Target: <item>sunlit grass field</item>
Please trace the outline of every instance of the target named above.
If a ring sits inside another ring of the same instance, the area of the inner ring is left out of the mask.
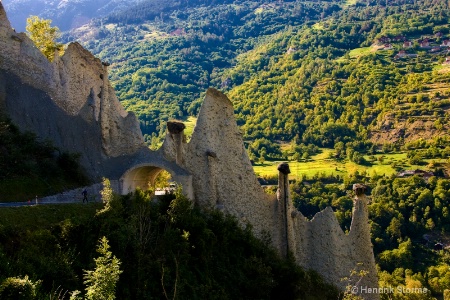
[[[312,157],[307,161],[289,161],[290,168],[291,172],[290,177],[300,179],[304,176],[310,178],[317,174],[336,175],[345,176],[356,172],[365,173],[370,176],[377,175],[391,175],[399,172],[394,168],[395,164],[398,168],[405,169],[426,169],[428,163],[432,160],[424,160],[424,164],[420,165],[412,165],[408,163],[407,153],[399,153],[377,154],[374,155],[375,160],[371,159],[368,155],[363,156],[368,163],[365,165],[359,165],[353,162],[346,160],[338,160],[329,158],[334,150],[332,149],[322,149],[322,152]],[[255,164],[254,167],[255,174],[259,176],[277,176],[277,165],[283,161],[267,161],[262,164]],[[436,162],[443,162],[446,160],[440,159],[435,159]]]
[[[356,58],[370,54],[376,52],[378,48],[377,46],[372,46],[368,47],[356,48],[349,51],[348,54],[350,59]],[[346,60],[345,56],[339,57],[341,58],[336,59],[336,61],[340,61],[342,62]],[[383,51],[386,52],[388,51]]]
[[[346,7],[354,5],[356,5],[357,1],[358,0],[346,0],[344,6]]]
[[[186,119],[188,120],[183,121],[186,127],[184,131],[184,132],[186,136],[187,140],[190,140],[190,136],[191,137],[195,126],[197,121],[197,118],[192,116],[190,116]]]

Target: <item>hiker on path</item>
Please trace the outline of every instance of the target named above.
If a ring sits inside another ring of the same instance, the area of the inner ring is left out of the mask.
[[[83,204],[86,200],[86,203],[88,203],[87,192],[87,191],[85,188],[82,193],[83,197]]]

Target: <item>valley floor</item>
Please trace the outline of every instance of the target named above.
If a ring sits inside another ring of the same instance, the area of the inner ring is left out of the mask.
[[[354,174],[357,172],[361,174],[365,173],[370,176],[379,175],[390,175],[398,173],[401,170],[426,170],[428,165],[432,161],[439,163],[444,163],[446,159],[425,159],[421,165],[411,165],[408,161],[406,152],[369,155],[365,155],[364,158],[368,163],[364,165],[359,165],[346,159],[338,160],[332,157],[334,150],[325,148],[318,154],[313,156],[309,159],[301,161],[289,161],[291,173],[291,178],[300,179],[305,176],[309,179],[315,175],[337,175],[342,176]],[[265,161],[263,164],[257,163],[254,166],[254,171],[258,176],[267,177],[278,176],[277,166],[281,161]]]

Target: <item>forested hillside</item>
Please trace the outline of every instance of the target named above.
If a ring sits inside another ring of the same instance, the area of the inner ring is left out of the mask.
[[[112,63],[111,79],[119,97],[126,108],[137,112],[147,142],[156,147],[164,133],[166,120],[173,118],[183,119],[198,112],[202,92],[210,85],[225,90],[235,103],[238,122],[242,127],[246,139],[250,141],[263,137],[272,141],[290,141],[295,138],[299,141],[332,148],[336,142],[361,141],[365,144],[357,146],[363,149],[370,147],[372,143],[404,143],[421,138],[428,139],[448,132],[448,68],[445,62],[448,47],[440,47],[449,36],[447,3],[424,1],[391,1],[386,8],[385,3],[367,2],[350,5],[340,2],[310,2],[292,1],[278,2],[240,1],[215,3],[206,1],[144,3],[137,7],[108,17],[72,33],[72,37],[86,38],[85,45],[104,60]],[[391,37],[391,48],[385,50],[382,37]],[[431,41],[430,47],[420,47],[419,42],[427,37]],[[403,48],[403,41],[411,41],[411,47]]]
[[[308,21],[322,19],[340,9],[336,2],[281,2],[239,1],[209,4],[201,2],[191,1],[187,7],[181,6],[171,11],[162,5],[159,15],[155,11],[155,6],[142,6],[138,9],[115,15],[98,22],[96,26],[86,27],[72,33],[75,37],[93,36],[97,39],[86,40],[85,45],[104,60],[111,62],[111,79],[119,98],[127,109],[135,111],[140,119],[146,139],[151,143],[151,137],[162,136],[164,132],[165,121],[171,118],[183,118],[190,114],[195,114],[199,106],[197,99],[210,86],[225,88],[231,84],[223,75],[223,71],[236,65],[238,55],[254,49],[255,45],[269,42],[276,35],[290,27],[297,27]],[[138,24],[130,22],[135,16],[140,20],[146,16],[145,21]]]
[[[380,36],[394,37],[400,35],[412,41],[441,32],[446,36],[448,32],[448,6],[424,2],[404,5],[400,5],[392,5],[387,8],[378,6],[367,6],[341,11],[337,17],[294,31],[284,33],[277,39],[257,51],[259,56],[248,54],[228,74],[235,86],[228,94],[235,102],[239,122],[242,126],[246,138],[251,139],[264,137],[270,140],[290,140],[297,136],[304,142],[329,147],[340,141],[371,141],[377,143],[410,141],[422,137],[429,138],[440,131],[448,130],[449,80],[448,69],[441,66],[446,56],[447,47],[433,53],[416,45],[406,51],[414,55],[399,58],[394,57],[403,49],[403,42],[392,43],[393,50],[384,50],[384,45],[375,45]],[[380,130],[398,127],[401,122],[412,124],[419,120],[433,121],[427,136],[419,136],[407,130],[395,138],[388,136],[383,141]],[[435,39],[436,44],[441,44],[439,39]],[[287,53],[287,48],[292,49],[292,53]]]

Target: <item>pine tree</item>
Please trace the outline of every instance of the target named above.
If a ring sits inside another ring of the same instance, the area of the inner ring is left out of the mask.
[[[106,237],[103,237],[100,241],[97,251],[101,255],[95,261],[96,267],[94,271],[85,271],[85,275],[84,275],[86,287],[86,299],[93,300],[111,300],[115,299],[115,292],[116,284],[122,271],[120,269],[120,260],[109,251],[110,246]]]

